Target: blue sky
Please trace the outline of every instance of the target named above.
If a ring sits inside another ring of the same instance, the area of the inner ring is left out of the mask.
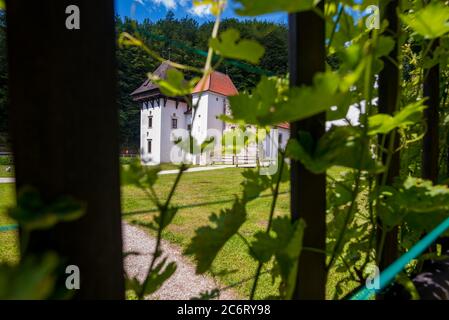
[[[205,7],[201,8],[193,8],[192,0],[115,0],[116,13],[123,17],[127,16],[135,19],[141,21],[146,18],[150,19],[152,21],[156,21],[164,17],[169,10],[173,11],[178,19],[187,16],[191,16],[201,23],[209,20],[213,20],[213,18]],[[267,20],[280,23],[287,23],[287,14],[279,13],[257,17],[261,20]],[[230,1],[223,15],[226,18],[235,17],[241,19],[245,18],[240,17],[235,14],[233,9],[238,5],[232,0]]]

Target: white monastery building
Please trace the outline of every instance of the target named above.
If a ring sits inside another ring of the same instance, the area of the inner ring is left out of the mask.
[[[141,155],[144,162],[152,164],[179,162],[183,159],[193,163],[202,165],[215,163],[236,164],[254,164],[258,161],[262,163],[276,160],[278,145],[284,149],[290,134],[288,124],[282,124],[272,129],[258,141],[254,140],[255,127],[249,125],[246,129],[246,134],[253,137],[250,143],[243,144],[242,148],[223,148],[222,135],[228,136],[239,129],[235,125],[223,122],[219,117],[224,114],[229,115],[230,111],[228,97],[239,94],[229,75],[218,72],[214,72],[199,81],[189,98],[193,106],[197,106],[195,115],[193,120],[193,112],[186,102],[184,97],[169,97],[162,94],[158,86],[148,79],[137,89],[131,95],[134,101],[139,102],[141,107],[140,138]],[[200,143],[207,141],[212,141],[206,151],[193,155],[184,153],[177,144],[180,138],[188,138],[188,131]],[[168,71],[172,66],[165,61],[153,73],[164,80]],[[214,136],[214,140],[209,139]]]

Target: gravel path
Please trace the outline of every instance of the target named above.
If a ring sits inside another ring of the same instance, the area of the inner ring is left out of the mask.
[[[206,171],[217,170],[235,167],[236,166],[230,165],[222,165],[220,166],[211,166],[195,167],[187,169],[185,172],[197,172]],[[159,172],[158,175],[178,174],[179,170],[178,169],[174,169],[172,170],[164,170]],[[15,183],[15,178],[11,177],[7,178],[0,178],[0,184],[4,184]]]
[[[236,166],[228,165],[222,165],[220,166],[217,165],[213,166],[208,166],[196,167],[190,168],[184,171],[185,172],[196,172],[207,171],[223,169],[235,167]],[[180,171],[178,169],[174,169],[172,170],[167,170],[161,171],[157,174],[161,175],[172,174],[176,174]]]
[[[15,182],[15,179],[13,178],[0,178],[0,184],[4,184],[13,183]]]
[[[162,287],[152,296],[148,297],[149,299],[172,300],[186,300],[199,296],[200,292],[216,289],[219,285],[210,276],[195,275],[195,268],[182,254],[180,249],[166,241],[162,241],[162,247],[164,255],[168,257],[168,261],[175,261],[177,265],[177,269],[170,279],[166,281]],[[156,241],[144,231],[137,227],[123,222],[124,252],[138,252],[140,255],[128,255],[125,259],[125,268],[126,272],[129,277],[136,277],[142,282],[150,264]],[[227,290],[220,294],[221,300],[237,299],[237,295],[231,290]]]

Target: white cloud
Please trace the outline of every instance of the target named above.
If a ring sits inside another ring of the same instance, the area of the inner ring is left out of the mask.
[[[177,2],[174,0],[150,0],[153,2],[159,5],[161,4],[165,6],[168,9],[175,9],[177,6]]]
[[[178,5],[182,6],[182,7],[186,6],[189,2],[193,2],[190,0],[135,0],[133,1],[143,6],[154,4],[158,5],[162,5],[167,9],[176,9]]]
[[[194,6],[187,11],[192,14],[197,16],[202,17],[209,15],[211,15],[210,8],[211,10],[211,6],[209,5],[197,5],[199,6]]]
[[[212,6],[208,5],[203,5],[193,6],[193,0],[134,0],[134,5],[139,4],[147,8],[150,5],[163,5],[167,9],[175,9],[179,6],[184,7],[191,6],[188,10],[186,7],[186,11],[191,14],[200,17],[204,17],[210,15],[212,15],[210,10]]]

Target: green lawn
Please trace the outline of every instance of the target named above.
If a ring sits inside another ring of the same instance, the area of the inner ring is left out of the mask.
[[[218,212],[222,208],[231,206],[234,195],[240,192],[241,175],[242,169],[229,168],[229,169],[184,174],[172,202],[182,207],[165,234],[165,238],[183,247],[187,246],[194,233],[195,229],[209,223],[208,218],[212,212]],[[223,249],[214,263],[214,271],[218,272],[226,270],[235,272],[220,278],[224,285],[230,285],[250,277],[254,274],[257,265],[249,256],[244,242],[239,237],[234,237]],[[130,213],[153,207],[141,190],[131,187],[122,188],[122,196],[124,215],[128,221],[141,221],[146,222],[151,221],[152,213],[140,214],[130,214]],[[271,200],[265,193],[265,196],[250,202],[248,209],[248,221],[243,225],[242,234],[250,239],[255,232],[265,228],[268,217]],[[288,214],[289,210],[288,191],[288,185],[284,184],[281,188],[281,194],[276,211],[276,215]],[[276,289],[271,283],[271,278],[265,274],[259,283],[259,298],[274,294]],[[168,194],[169,189],[176,175],[165,175],[159,177],[156,189],[160,196]],[[248,291],[252,283],[248,281],[236,289],[243,297],[248,295]]]
[[[8,231],[6,232],[0,232],[0,262],[14,263],[18,261],[17,231]],[[14,184],[0,184],[0,226],[6,225],[14,223],[11,219],[7,218],[5,214],[5,211],[7,207],[13,204],[14,200]]]
[[[11,166],[7,165],[0,165],[0,177],[13,177],[14,175],[13,169],[12,171],[11,169],[9,173],[7,170],[8,166],[9,167],[13,168]]]
[[[208,217],[213,211],[218,213],[221,208],[231,207],[234,194],[240,194],[242,178],[241,173],[244,169],[236,168],[203,172],[185,173],[182,178],[177,191],[173,199],[173,203],[181,207],[172,223],[168,228],[164,235],[166,239],[184,248],[189,244],[190,240],[194,235],[195,229],[209,223]],[[230,240],[217,257],[213,265],[215,273],[226,270],[235,272],[219,277],[222,284],[226,286],[231,285],[253,276],[257,265],[248,254],[248,250],[242,239],[236,236]],[[122,203],[125,219],[132,222],[150,222],[155,209],[147,199],[144,193],[133,187],[123,187],[122,192]],[[271,200],[268,192],[261,197],[250,202],[248,206],[248,219],[242,228],[242,234],[250,241],[254,233],[260,230],[264,230],[267,222]],[[272,285],[270,276],[266,273],[259,282],[256,298],[264,298],[277,292],[277,284]],[[275,213],[277,215],[284,215],[289,214],[289,202],[288,183],[284,183],[280,189],[281,194],[278,201]],[[165,175],[159,177],[156,187],[156,191],[161,197],[167,195],[176,175]],[[328,299],[333,296],[336,285],[343,275],[330,271],[328,282],[327,295]],[[253,281],[248,281],[235,288],[242,298],[247,298]],[[329,173],[336,176],[342,171],[338,167]],[[348,291],[353,288],[347,287]]]
[[[240,193],[242,178],[241,173],[244,169],[236,168],[229,168],[220,170],[200,172],[185,173],[180,182],[179,187],[173,199],[173,203],[180,206],[178,213],[164,235],[165,239],[185,249],[194,234],[195,229],[209,223],[208,217],[211,213],[232,205],[233,196]],[[249,256],[247,247],[239,237],[233,237],[219,254],[214,263],[214,272],[233,271],[225,275],[219,276],[219,280],[223,286],[231,285],[253,276],[257,265]],[[141,190],[133,187],[122,187],[122,203],[124,219],[131,222],[150,222],[156,209]],[[242,233],[249,241],[256,231],[264,230],[267,222],[271,200],[267,192],[263,196],[250,202],[248,206],[248,221],[242,226]],[[16,232],[0,232],[0,261],[14,262],[17,258]],[[276,293],[277,287],[271,283],[271,277],[266,273],[260,279],[256,298],[263,298]],[[281,185],[281,193],[276,209],[276,215],[284,215],[289,213],[289,206],[288,183]],[[162,199],[167,195],[176,175],[160,175],[155,189]],[[2,184],[0,188],[0,212],[4,211],[4,207],[11,204],[13,200],[13,184]],[[247,298],[253,281],[246,281],[235,288],[241,298]],[[328,287],[328,297],[332,296],[338,277],[331,272]],[[0,226],[12,222],[0,213]]]

